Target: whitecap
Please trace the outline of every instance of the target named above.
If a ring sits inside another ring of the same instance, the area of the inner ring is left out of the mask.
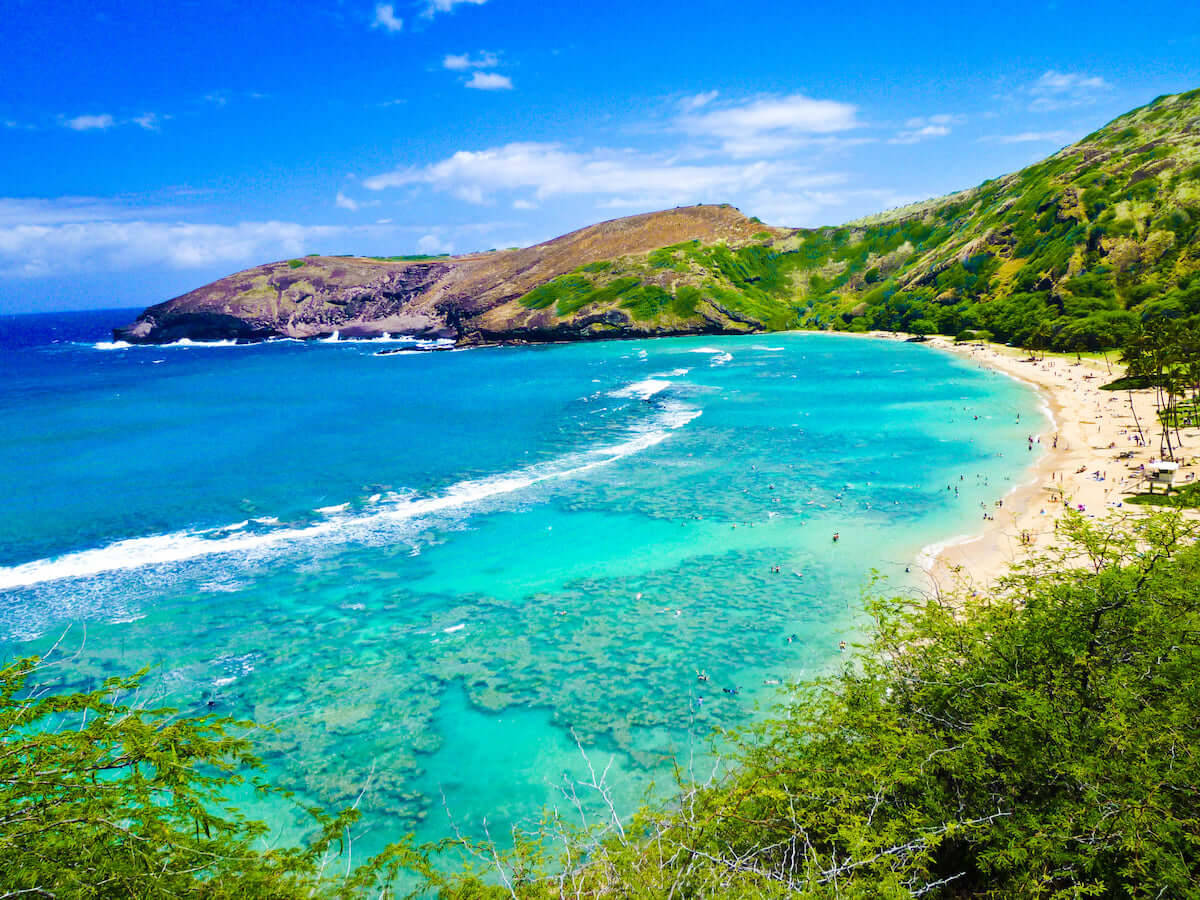
[[[655,373],[650,376],[653,378],[670,378],[686,376],[691,370],[690,368],[677,368],[667,372],[659,373]]]
[[[187,561],[222,554],[252,554],[315,540],[343,542],[370,539],[372,531],[441,514],[454,514],[542,483],[575,477],[655,446],[702,414],[702,410],[677,402],[665,403],[653,418],[630,431],[623,441],[561,456],[556,459],[488,477],[462,481],[433,496],[402,495],[361,512],[330,512],[323,520],[304,526],[230,531],[228,527],[183,530],[170,533],[125,539],[103,546],[0,568],[0,592],[43,583]],[[279,521],[271,516],[253,520],[262,525],[276,525]]]
[[[716,366],[725,364],[733,359],[731,354],[717,348],[705,347],[688,350],[691,353],[700,353],[707,354],[713,357],[710,361],[710,365]]]
[[[608,396],[615,398],[628,398],[637,397],[644,400],[648,400],[657,393],[671,386],[672,382],[663,380],[650,379],[632,383],[608,393]]]

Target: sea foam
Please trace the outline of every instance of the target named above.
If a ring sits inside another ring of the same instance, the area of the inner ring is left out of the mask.
[[[656,394],[672,385],[670,381],[654,379],[648,379],[632,383],[609,393],[608,396],[615,398],[631,398],[636,397],[647,401]]]
[[[126,539],[95,548],[0,568],[0,591],[17,589],[52,581],[95,576],[105,573],[181,562],[221,554],[255,554],[315,540],[345,542],[366,539],[375,530],[400,523],[468,510],[480,504],[546,482],[574,477],[655,446],[700,415],[701,410],[679,403],[666,404],[647,422],[631,430],[624,441],[568,454],[556,459],[488,477],[457,482],[438,495],[421,498],[396,494],[366,510],[352,511],[346,503],[318,510],[325,518],[307,526],[248,531],[242,522],[216,528],[185,530],[164,534]],[[271,519],[258,519],[257,523],[266,525]]]

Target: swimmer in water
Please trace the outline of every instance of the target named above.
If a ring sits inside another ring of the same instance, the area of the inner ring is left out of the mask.
[[[841,535],[837,532],[835,532],[832,537],[833,542],[838,542]]]
[[[697,680],[701,682],[706,682],[709,680],[709,676],[702,670],[697,670]]]
[[[839,650],[844,652],[846,648],[846,642],[843,640],[839,642]]]

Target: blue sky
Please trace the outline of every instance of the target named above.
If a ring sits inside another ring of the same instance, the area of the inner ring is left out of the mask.
[[[283,3],[8,0],[0,33],[0,312],[138,306],[160,301],[252,264],[310,253],[460,252],[533,243],[602,219],[694,202],[728,202],[774,225],[833,224],[906,202],[963,188],[1035,161],[1157,95],[1200,87],[1200,5],[1191,0],[1136,8],[1125,2],[810,3],[612,0],[602,4],[480,0],[325,0]]]

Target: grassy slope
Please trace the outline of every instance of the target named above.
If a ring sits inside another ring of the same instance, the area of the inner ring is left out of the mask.
[[[959,194],[896,210],[838,228],[763,231],[738,243],[687,243],[581,267],[532,290],[510,305],[514,311],[549,310],[562,320],[619,307],[640,323],[668,328],[698,327],[720,313],[762,328],[890,329],[952,333],[981,328],[1004,340],[1040,342],[1063,350],[1115,345],[1140,315],[1190,315],[1200,311],[1200,90],[1159,99],[1120,118],[1041,163]]]

